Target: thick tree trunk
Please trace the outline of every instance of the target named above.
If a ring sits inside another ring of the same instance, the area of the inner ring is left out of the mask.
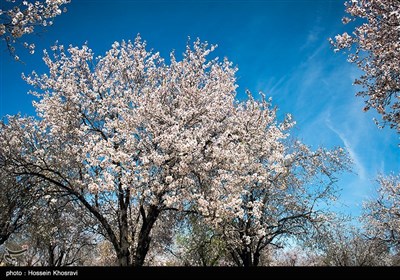
[[[140,209],[143,221],[141,229],[139,233],[138,242],[135,257],[134,266],[143,266],[146,256],[148,252],[151,240],[150,234],[153,227],[160,213],[156,206],[151,205],[149,208],[147,215],[142,205]]]
[[[117,253],[118,262],[119,266],[129,266],[131,265],[131,261],[129,248],[128,233],[128,226],[126,217],[121,220],[121,222],[122,222],[120,230],[120,244],[119,249]],[[126,216],[126,213],[123,215]],[[126,224],[125,222],[126,219]]]
[[[254,253],[253,258],[253,266],[258,266],[260,258],[260,254],[261,253],[258,252]]]
[[[247,249],[244,249],[240,255],[242,262],[244,267],[251,267],[252,265],[252,256],[251,252],[244,251]]]
[[[48,249],[49,258],[48,259],[48,266],[55,266],[55,262],[54,249],[55,249],[53,245],[49,244]]]
[[[130,254],[129,250],[119,250],[117,253],[118,265],[121,266],[129,266],[130,264]]]
[[[249,267],[258,266],[260,259],[260,254],[258,251],[254,253],[249,250],[247,248],[240,250],[233,250],[231,251],[231,255],[233,259],[237,266]]]
[[[118,262],[119,266],[131,266],[131,258],[129,248],[130,244],[128,238],[129,234],[128,217],[128,207],[130,198],[130,194],[129,190],[123,191],[121,184],[119,190],[119,221],[120,225],[119,232],[119,248],[117,254]]]

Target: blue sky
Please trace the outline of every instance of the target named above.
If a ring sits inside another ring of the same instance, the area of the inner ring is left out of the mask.
[[[36,45],[36,53],[30,56],[23,49],[18,53],[25,64],[15,62],[7,53],[4,44],[0,45],[0,115],[21,113],[31,115],[35,114],[30,101],[34,98],[26,93],[30,88],[20,77],[22,72],[29,73],[34,70],[41,74],[47,71],[41,58],[43,49],[49,49],[57,39],[63,45],[81,45],[86,42],[96,55],[103,55],[114,41],[134,39],[139,32],[148,43],[148,47],[160,52],[166,58],[171,50],[182,53],[189,36],[193,39],[198,37],[203,41],[218,45],[215,55],[229,58],[238,68],[239,97],[244,97],[244,90],[248,89],[255,93],[262,91],[273,98],[273,103],[279,107],[279,116],[290,112],[298,123],[292,133],[315,148],[321,145],[326,147],[343,146],[347,148],[354,162],[354,172],[341,176],[337,186],[342,189],[338,207],[341,211],[357,216],[360,212],[362,200],[374,196],[375,180],[378,173],[400,173],[400,158],[399,137],[394,130],[377,128],[371,119],[377,116],[372,112],[363,113],[363,99],[354,96],[357,90],[351,83],[360,74],[357,68],[346,61],[346,55],[335,54],[328,42],[328,38],[344,31],[348,28],[341,23],[341,18],[344,14],[344,0],[266,0],[248,1],[232,0],[220,1],[198,0],[187,1],[83,0],[72,0],[67,13],[55,18],[55,24],[37,37],[32,37]]]

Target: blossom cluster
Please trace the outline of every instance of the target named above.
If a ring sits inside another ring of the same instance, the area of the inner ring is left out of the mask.
[[[65,4],[69,4],[70,0],[58,0],[34,1],[22,0],[24,1],[16,0],[5,0],[4,9],[0,9],[0,38],[5,41],[11,54],[15,55],[15,59],[19,61],[19,57],[15,53],[15,45],[23,35],[34,33],[39,26],[44,27],[52,25],[55,17],[66,11]],[[22,42],[23,46],[28,49],[31,54],[33,54],[35,50],[35,44],[26,42]]]

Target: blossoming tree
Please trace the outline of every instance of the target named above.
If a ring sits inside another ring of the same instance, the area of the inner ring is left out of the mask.
[[[271,109],[269,103],[264,100],[259,102],[250,97],[247,102],[239,105],[236,113],[232,120],[230,133],[233,139],[228,145],[228,151],[235,151],[224,172],[220,187],[213,187],[207,199],[200,199],[198,205],[200,212],[211,215],[210,221],[214,226],[214,230],[223,236],[230,254],[237,266],[258,266],[263,251],[272,245],[282,245],[287,237],[302,239],[312,236],[331,218],[327,206],[331,202],[335,200],[335,174],[339,172],[350,168],[350,161],[342,147],[331,150],[320,148],[314,151],[299,141],[292,142],[286,139],[288,135],[288,130],[293,124],[289,115],[284,122],[277,124],[275,110]]]
[[[364,73],[354,82],[362,86],[364,90],[360,91],[358,95],[366,98],[366,105],[364,110],[368,110],[373,107],[382,116],[384,124],[388,124],[400,133],[400,68],[399,64],[400,56],[400,5],[398,0],[352,0],[346,2],[346,11],[350,17],[344,17],[342,22],[347,23],[356,21],[360,22],[351,35],[346,32],[341,35],[337,35],[334,40],[330,39],[331,43],[336,47],[335,51],[348,49],[349,53],[349,61],[356,64]]]
[[[1,154],[10,171],[16,175],[35,177],[49,182],[72,195],[96,217],[104,234],[113,243],[120,265],[142,265],[150,244],[150,232],[162,211],[183,209],[192,198],[194,181],[188,174],[199,172],[206,167],[204,151],[209,144],[209,139],[218,137],[224,129],[227,116],[233,108],[235,84],[234,74],[235,70],[228,61],[220,62],[213,60],[206,63],[205,57],[211,50],[196,41],[193,51],[189,46],[183,60],[178,62],[171,54],[171,63],[168,67],[159,56],[145,50],[145,45],[138,37],[135,42],[115,43],[105,57],[94,59],[91,49],[70,47],[66,52],[62,46],[55,47],[53,61],[47,53],[44,59],[50,70],[50,75],[25,77],[27,81],[42,91],[33,93],[41,100],[35,104],[40,119],[12,117],[1,125]]]
[[[388,244],[392,245],[398,249],[400,244],[400,195],[399,191],[400,187],[400,176],[389,175],[391,176],[381,176],[377,179],[380,186],[378,190],[378,196],[376,199],[368,201],[364,206],[364,211],[363,219],[370,237],[387,242]]]
[[[29,180],[45,181],[54,188],[70,196],[97,220],[97,231],[112,243],[120,266],[143,265],[152,242],[152,231],[162,216],[165,220],[172,215],[163,215],[167,211],[200,214],[221,233],[228,237],[233,251],[257,247],[256,254],[279,234],[297,230],[296,217],[300,216],[309,221],[316,220],[315,202],[331,193],[325,186],[315,186],[310,189],[304,188],[305,177],[315,177],[321,173],[329,176],[347,163],[344,150],[339,149],[329,152],[323,149],[313,152],[297,142],[291,149],[284,142],[288,130],[293,124],[289,117],[281,123],[276,120],[275,111],[267,101],[255,101],[250,95],[247,102],[236,101],[235,69],[228,60],[207,59],[215,47],[197,40],[192,47],[188,45],[182,59],[178,60],[172,52],[168,65],[158,54],[146,50],[146,45],[138,36],[134,42],[115,43],[104,57],[96,57],[86,45],[81,48],[75,47],[53,46],[53,56],[45,53],[44,60],[49,69],[49,74],[24,76],[25,80],[36,88],[32,93],[39,99],[34,104],[39,118],[11,117],[0,124],[0,162],[8,173]],[[244,265],[248,265],[247,257],[242,257]],[[258,264],[255,258],[251,264]]]

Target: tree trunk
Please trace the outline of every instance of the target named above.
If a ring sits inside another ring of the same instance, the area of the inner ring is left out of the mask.
[[[253,266],[258,266],[260,258],[260,254],[259,252],[255,252],[253,256]]]
[[[55,266],[55,260],[54,251],[55,247],[51,244],[49,244],[48,249],[49,258],[48,261],[48,266]]]
[[[260,254],[258,251],[254,253],[253,254],[249,248],[243,248],[245,249],[231,251],[231,254],[237,266],[249,267],[258,266],[260,258]]]
[[[244,267],[248,267],[252,266],[252,259],[251,252],[250,252],[246,250],[248,248],[245,248],[240,255],[242,262]]]
[[[125,214],[121,215],[125,217],[121,219],[120,236],[120,244],[119,249],[117,253],[118,262],[119,266],[130,266],[131,264],[128,236],[128,227],[126,215],[126,211]],[[126,219],[126,224],[125,222]]]
[[[151,240],[150,234],[155,222],[157,219],[160,212],[157,208],[158,207],[153,205],[149,207],[147,216],[143,207],[143,206],[140,207],[140,211],[142,216],[143,222],[141,229],[139,233],[134,265],[137,266],[143,266],[146,256],[148,252]]]
[[[129,250],[122,250],[122,249],[117,252],[118,264],[120,266],[129,266],[130,264],[130,254]]]
[[[125,196],[121,185],[119,188],[119,219],[120,225],[119,232],[120,236],[119,241],[119,249],[117,252],[118,262],[119,266],[131,266],[131,261],[129,248],[130,244],[128,239],[129,233],[128,219],[127,215],[130,196],[129,190],[125,190]]]
[[[238,267],[242,266],[241,260],[237,253],[235,249],[231,249],[233,250],[230,250],[231,255],[233,260]]]

